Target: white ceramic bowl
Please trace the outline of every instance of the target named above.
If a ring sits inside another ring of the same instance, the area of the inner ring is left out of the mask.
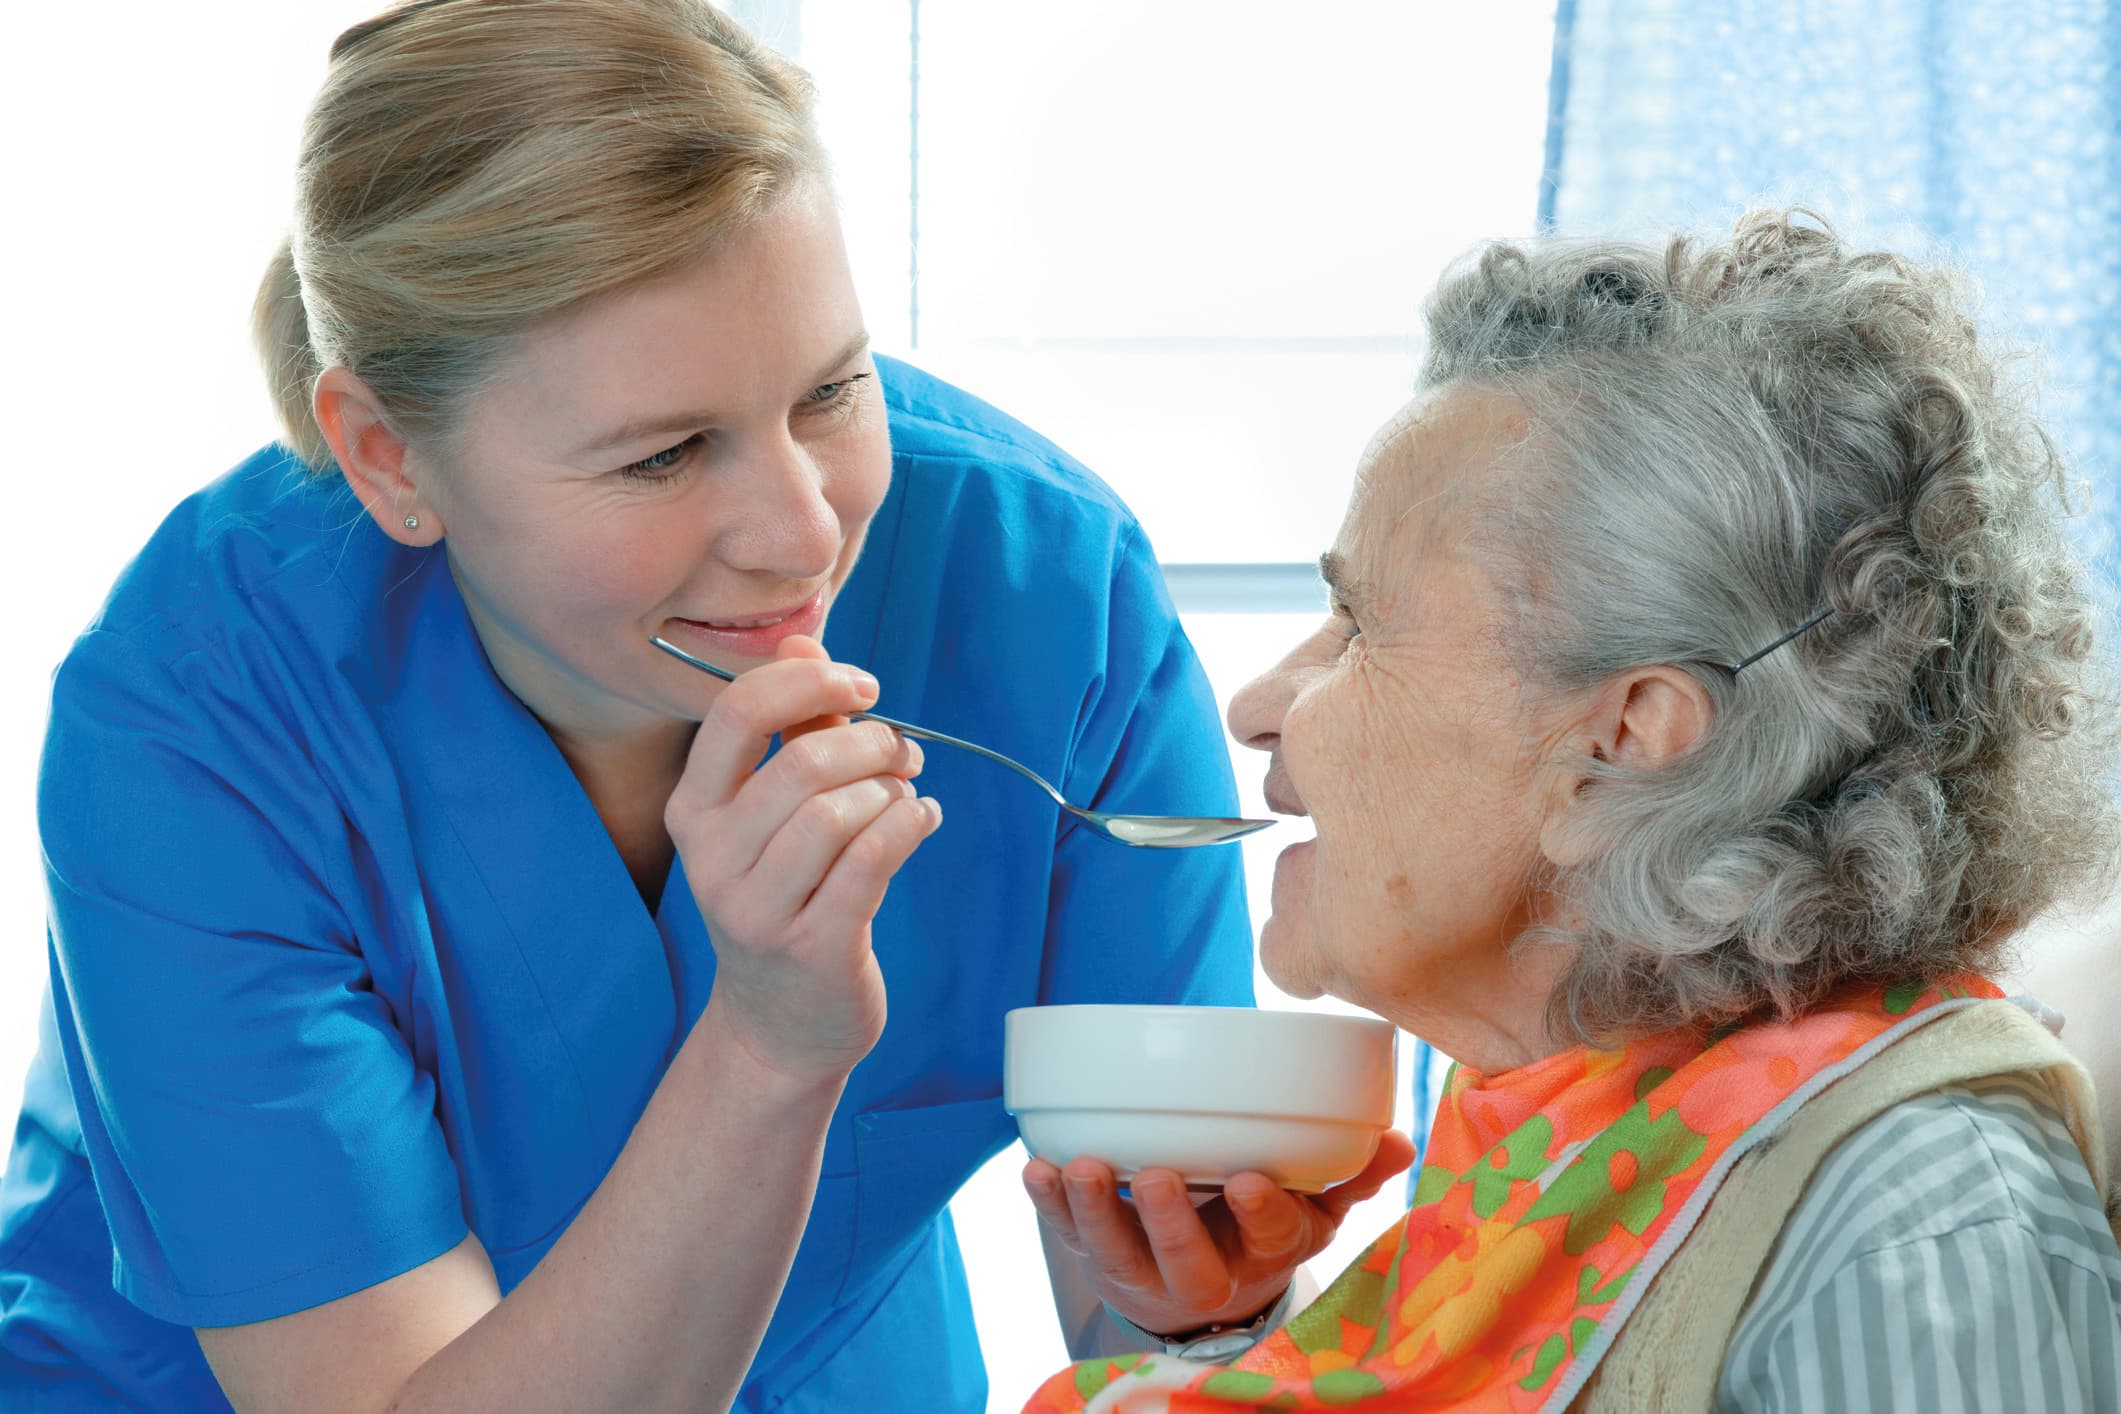
[[[1318,1192],[1361,1171],[1393,1119],[1397,1029],[1383,1019],[1242,1008],[1128,1005],[1022,1007],[1006,1013],[1004,1099],[1030,1152],[1059,1165],[1086,1154],[1110,1164],[1123,1182],[1143,1167],[1170,1167],[1194,1185],[1217,1186],[1239,1171],[1258,1170],[1292,1191]]]

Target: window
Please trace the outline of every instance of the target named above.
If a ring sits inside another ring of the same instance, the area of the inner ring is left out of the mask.
[[[1419,303],[1445,263],[1479,239],[1532,228],[1543,139],[1551,7],[1528,3],[1456,8],[1361,0],[1311,7],[1223,0],[1087,0],[1061,7],[1010,0],[754,0],[763,31],[781,36],[814,75],[867,313],[879,342],[1021,416],[1089,463],[1137,510],[1166,563],[1310,563],[1333,535],[1359,450],[1413,381]]]

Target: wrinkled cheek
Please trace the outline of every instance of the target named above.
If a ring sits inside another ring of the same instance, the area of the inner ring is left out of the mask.
[[[1281,725],[1281,751],[1293,785],[1303,798],[1319,838],[1344,853],[1361,852],[1365,827],[1373,827],[1380,797],[1385,793],[1385,777],[1396,773],[1397,761],[1380,757],[1374,748],[1370,723],[1377,707],[1347,681],[1344,673],[1335,673],[1322,683],[1300,693],[1291,703]]]

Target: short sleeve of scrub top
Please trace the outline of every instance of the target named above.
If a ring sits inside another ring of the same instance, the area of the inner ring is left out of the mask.
[[[75,797],[42,818],[51,902],[60,930],[58,1012],[95,1177],[114,1241],[116,1289],[144,1311],[179,1325],[221,1325],[304,1308],[440,1255],[466,1234],[454,1164],[434,1114],[434,1091],[371,982],[361,944],[336,900],[349,894],[348,831],[275,709],[293,705],[235,698],[205,651],[163,665],[117,634],[89,633],[59,674],[46,755],[74,784]]]
[[[52,993],[0,1202],[0,1408],[28,1390],[35,1409],[223,1408],[189,1327],[264,1320],[374,1285],[477,1234],[506,1293],[533,1268],[601,1180],[713,988],[713,950],[679,862],[657,908],[648,910],[550,737],[489,670],[442,554],[395,546],[335,487],[269,450],[184,503],[133,563],[57,675],[38,798],[51,895]],[[891,1004],[885,1036],[852,1075],[830,1128],[810,1224],[737,1408],[762,1414],[872,1409],[875,1363],[919,1344],[939,1376],[918,1409],[980,1411],[988,1390],[948,1203],[966,1177],[1015,1138],[1000,1102],[1002,1014],[1014,1005],[1109,1000],[1249,1005],[1253,965],[1237,850],[1137,851],[1092,838],[1011,772],[941,748],[928,753],[922,788],[944,802],[946,822],[894,881],[872,933]],[[1140,529],[1102,483],[1023,425],[920,371],[880,357],[893,449],[893,483],[827,623],[826,647],[884,683],[883,710],[994,746],[1105,809],[1234,814],[1236,793],[1214,703]],[[1042,1271],[986,1299],[1047,1301]]]

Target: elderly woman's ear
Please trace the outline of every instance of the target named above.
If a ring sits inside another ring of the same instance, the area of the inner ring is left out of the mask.
[[[1618,674],[1583,698],[1550,739],[1546,810],[1540,837],[1541,850],[1549,862],[1562,868],[1583,862],[1595,847],[1595,832],[1585,827],[1596,810],[1598,782],[1615,774],[1657,770],[1689,751],[1705,737],[1714,715],[1710,695],[1698,679],[1680,668],[1655,664]]]

